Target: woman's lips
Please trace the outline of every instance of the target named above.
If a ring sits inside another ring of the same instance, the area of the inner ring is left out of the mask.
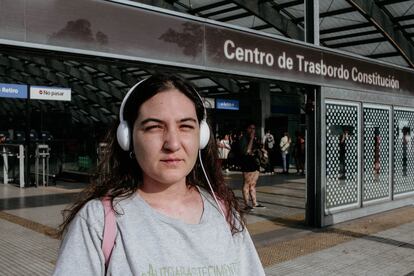
[[[177,165],[182,161],[184,160],[182,159],[178,159],[175,158],[171,159],[163,159],[160,161],[168,165]]]

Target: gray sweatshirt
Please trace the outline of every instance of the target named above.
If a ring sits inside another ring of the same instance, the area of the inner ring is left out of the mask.
[[[228,226],[211,196],[206,191],[201,191],[204,205],[204,210],[199,224],[187,224],[179,220],[168,217],[158,212],[151,207],[137,194],[126,199],[120,200],[116,207],[122,214],[116,218],[117,222],[117,235],[106,275],[178,276],[211,275],[259,276],[264,275],[264,271],[247,229],[241,233],[232,235]],[[71,223],[62,242],[55,270],[53,275],[105,275],[104,258],[101,248],[102,243],[103,223],[104,211],[100,200],[92,200],[81,209]]]

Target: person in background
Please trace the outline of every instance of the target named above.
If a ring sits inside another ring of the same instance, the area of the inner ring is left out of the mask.
[[[284,134],[285,135],[281,138],[279,146],[280,146],[280,150],[282,158],[283,165],[283,169],[282,173],[284,174],[288,174],[289,168],[289,152],[291,143],[291,139],[287,131],[285,131]]]
[[[296,131],[296,139],[294,152],[295,156],[295,161],[297,173],[299,175],[304,175],[305,153],[305,140],[301,132],[300,131]]]
[[[241,169],[243,173],[243,197],[245,205],[245,211],[249,211],[255,208],[263,208],[265,207],[257,202],[256,193],[256,187],[259,176],[260,164],[260,157],[256,155],[260,150],[260,146],[255,135],[255,124],[252,123],[247,125],[245,132],[242,137],[240,141],[241,157]],[[251,200],[252,206],[249,205]]]
[[[265,134],[263,137],[262,142],[262,143],[264,146],[264,148],[267,152],[269,160],[269,164],[268,167],[269,169],[271,167],[272,168],[270,172],[268,168],[268,170],[268,172],[274,173],[274,157],[275,141],[274,137],[271,133],[269,129],[266,129]]]
[[[228,134],[225,134],[223,138],[219,141],[218,148],[219,146],[219,158],[221,161],[221,167],[227,174],[229,171],[228,162],[228,155],[231,149],[230,143],[229,136]]]
[[[268,152],[265,148],[265,145],[261,144],[260,147],[260,167],[264,169],[263,173],[264,172],[266,174],[273,174],[274,172],[273,167],[271,166]]]
[[[239,130],[234,130],[230,135],[230,144],[231,148],[229,154],[228,153],[227,163],[230,170],[237,171],[241,170],[240,166],[241,160],[241,155],[240,141],[243,135],[243,132]]]
[[[80,193],[80,198],[68,211],[59,233],[63,238],[53,275],[165,275],[166,271],[186,275],[208,271],[231,271],[234,276],[266,275],[247,229],[243,215],[233,192],[225,183],[221,170],[217,165],[217,148],[214,142],[208,142],[211,138],[205,116],[206,112],[200,96],[190,84],[176,76],[156,75],[139,82],[132,88],[122,102],[119,128],[114,127],[107,136],[108,148],[89,187]],[[102,247],[105,219],[104,200],[108,201],[115,214],[116,226],[116,235],[108,263]]]

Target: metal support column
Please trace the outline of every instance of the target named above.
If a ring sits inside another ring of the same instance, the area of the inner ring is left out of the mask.
[[[305,18],[305,40],[306,42],[311,43],[315,45],[319,45],[319,0],[305,0],[305,12],[304,10]]]
[[[317,172],[317,149],[318,151],[317,143],[318,139],[316,137],[317,130],[316,121],[315,99],[316,97],[317,89],[311,88],[307,90],[306,105],[305,104],[306,113],[306,135],[305,139],[306,143],[306,196],[305,223],[310,226],[317,226],[317,216],[318,218],[317,209],[317,188],[316,190],[317,182],[316,178]]]
[[[24,179],[27,186],[30,186],[30,146],[31,138],[30,140],[31,120],[31,107],[30,100],[26,98],[26,118],[25,139],[25,143],[24,150],[25,154],[24,165],[25,170],[26,170],[24,175],[25,177]]]
[[[17,157],[18,157],[19,161],[19,180],[20,188],[24,188],[25,187],[25,183],[27,183],[25,180],[25,160],[25,156],[24,145],[19,145],[19,153]]]

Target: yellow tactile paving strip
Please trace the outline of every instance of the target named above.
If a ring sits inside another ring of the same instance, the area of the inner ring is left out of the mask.
[[[269,266],[314,252],[329,248],[344,242],[399,226],[400,225],[414,221],[414,206],[409,206],[340,224],[335,226],[322,229],[313,229],[314,232],[300,237],[273,243],[268,245],[257,248],[259,255],[264,266]],[[304,216],[300,214],[292,217],[276,219],[271,221],[258,222],[248,226],[250,233],[254,235],[284,228],[289,227],[291,225],[302,223]],[[1,211],[0,212],[0,218],[19,225],[50,237],[56,238],[56,229]]]
[[[298,238],[286,241],[276,242],[272,244],[258,248],[259,255],[264,266],[270,266],[275,264],[293,259],[297,257],[322,250],[356,238],[374,234],[381,231],[396,227],[400,225],[414,221],[414,206],[409,206],[359,219],[323,229],[319,229],[315,232]]]
[[[56,229],[51,227],[40,224],[27,219],[22,218],[2,211],[0,211],[0,219],[3,219],[16,224],[20,225],[24,227],[32,230],[39,233],[44,234],[53,238],[57,237],[56,233],[57,233]]]
[[[304,220],[305,219],[304,214],[298,214],[291,216],[287,217],[277,218],[270,220],[263,221],[250,224],[247,227],[251,235],[261,234],[264,233],[284,228],[293,225],[303,224]]]

